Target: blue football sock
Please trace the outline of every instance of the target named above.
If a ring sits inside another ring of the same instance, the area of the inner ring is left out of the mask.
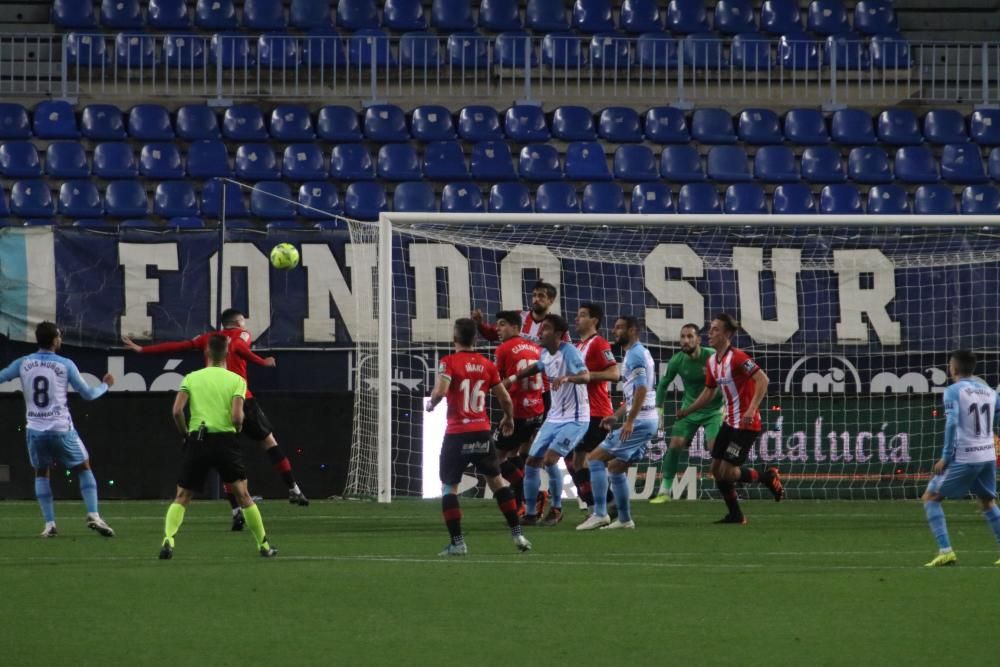
[[[88,513],[98,514],[98,502],[97,483],[92,471],[88,468],[79,472],[79,482],[80,492],[86,506]]]
[[[43,515],[44,519],[47,523],[55,521],[53,497],[48,477],[35,477],[35,493]]]
[[[610,481],[616,504],[618,511],[618,520],[623,523],[631,520],[630,509],[630,492],[627,474],[623,473],[614,473],[610,475]]]
[[[536,500],[539,490],[541,482],[540,475],[540,469],[529,465],[525,467],[524,485],[525,505],[525,516],[534,516],[536,509]]]
[[[984,517],[992,530],[998,542],[1000,542],[1000,507],[994,505],[988,510],[983,513]]]
[[[546,465],[546,469],[549,479],[549,489],[551,506],[554,508],[561,508],[563,483],[563,475],[559,468],[558,464]]]
[[[608,513],[607,508],[608,474],[606,465],[603,461],[591,460],[588,465],[591,476],[591,484],[594,501],[594,515],[599,516],[607,516]]]
[[[943,509],[940,502],[933,501],[929,501],[924,503],[925,514],[931,531],[938,543],[939,549],[946,550],[951,548]]]

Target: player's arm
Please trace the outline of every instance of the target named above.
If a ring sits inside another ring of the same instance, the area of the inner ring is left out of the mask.
[[[432,412],[441,400],[443,400],[447,394],[449,386],[451,381],[451,377],[441,372],[438,376],[431,394],[430,399],[427,403],[426,408],[427,412]]]
[[[686,408],[679,409],[676,413],[677,418],[682,418],[699,410],[708,405],[715,396],[718,390],[717,386],[708,386],[707,383],[700,395]]]
[[[751,377],[755,384],[753,397],[747,409],[741,419],[741,423],[748,427],[753,423],[755,415],[761,403],[767,392],[769,383],[769,379],[765,373],[759,367],[753,372]]]
[[[245,360],[258,365],[272,368],[276,366],[276,360],[273,356],[265,358],[261,357],[252,351],[246,343],[238,339],[233,341],[233,349],[236,354]]]
[[[184,412],[187,405],[189,396],[185,388],[182,386],[181,390],[177,392],[172,410],[172,417],[175,425],[178,431],[181,435],[186,437],[188,434],[188,427]]]
[[[540,360],[531,363],[518,371],[514,374],[509,376],[502,381],[505,388],[508,388],[518,381],[525,379],[541,372],[544,370],[544,366]]]
[[[86,400],[93,400],[103,395],[114,383],[114,377],[109,373],[105,374],[102,379],[102,383],[94,387],[89,386],[82,378],[76,365],[69,360],[66,365],[68,380],[73,388]]]
[[[568,374],[555,379],[552,384],[552,389],[557,389],[566,383],[581,384],[586,384],[590,382],[592,378],[591,374],[587,368],[581,355],[571,346],[566,346],[564,354]]]
[[[244,421],[244,396],[233,396],[231,408],[231,417],[232,423],[237,432],[241,432]]]
[[[946,420],[944,434],[944,445],[942,451],[941,458],[937,461],[933,467],[934,474],[941,474],[949,463],[953,461],[955,454],[955,443],[958,426],[958,403],[956,393],[951,391],[953,387],[949,387],[945,392],[944,397],[944,408]]]
[[[500,424],[501,433],[505,436],[510,436],[513,432],[514,427],[513,408],[514,410],[513,402],[503,383],[497,383],[491,389],[491,393],[498,401],[504,414]]]
[[[677,366],[673,358],[669,361],[665,374],[659,380],[656,387],[655,403],[656,407],[660,409],[661,416],[662,418],[662,410],[665,400],[666,391],[677,375]]]
[[[165,354],[204,349],[203,335],[194,339],[182,341],[175,341],[143,346],[137,344],[129,337],[124,335],[120,338],[126,347],[134,352],[144,354]]]
[[[22,357],[15,360],[0,372],[0,382],[4,382],[12,380],[19,377],[21,365],[24,357]]]
[[[471,313],[471,317],[476,323],[480,336],[489,341],[499,341],[499,335],[495,326],[485,322],[482,313],[478,308]]]
[[[600,350],[597,356],[599,362],[604,362],[603,368],[596,370],[590,370],[590,381],[599,381],[618,382],[621,377],[619,366],[614,359],[610,345],[606,345],[604,349]]]

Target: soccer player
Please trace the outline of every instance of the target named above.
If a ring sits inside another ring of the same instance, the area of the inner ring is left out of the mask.
[[[91,468],[88,452],[74,427],[67,401],[67,384],[71,386],[86,400],[94,400],[105,394],[114,383],[114,377],[109,373],[104,375],[101,384],[92,388],[83,380],[74,362],[58,354],[62,344],[61,331],[53,322],[43,321],[36,328],[35,333],[39,351],[19,358],[0,372],[0,383],[20,377],[26,408],[26,441],[30,463],[35,471],[35,492],[45,523],[41,536],[45,538],[55,537],[58,533],[56,525],[53,498],[49,478],[51,466],[57,461],[77,473],[80,490],[87,511],[86,526],[106,537],[114,537],[114,531],[99,514],[97,483]]]
[[[272,368],[277,365],[274,357],[261,358],[250,349],[251,334],[245,327],[245,315],[236,309],[230,308],[221,313],[222,330],[204,333],[191,340],[139,346],[127,336],[122,336],[123,343],[132,351],[143,354],[174,353],[195,350],[204,351],[210,338],[215,335],[223,335],[230,339],[229,354],[226,361],[226,368],[236,373],[247,381],[246,361]],[[275,439],[270,422],[248,388],[244,408],[245,420],[243,431],[251,440],[261,443],[274,470],[279,473],[289,490],[289,503],[307,507],[309,501],[297,485],[290,463]],[[232,530],[241,530],[245,522],[236,497],[227,487],[225,493],[232,509],[233,521]]]
[[[275,556],[278,552],[269,544],[260,513],[248,491],[245,471],[239,446],[238,433],[244,423],[244,402],[247,391],[245,378],[225,368],[231,339],[221,333],[209,336],[205,349],[206,368],[190,373],[185,377],[175,398],[172,412],[174,423],[185,440],[183,458],[174,502],[168,508],[165,520],[165,535],[159,556],[163,560],[172,558],[176,536],[195,491],[203,488],[207,473],[214,468],[234,494],[253,535],[260,555],[267,558]],[[185,420],[185,407],[189,407],[190,418]]]
[[[542,350],[541,359],[504,381],[505,387],[542,371],[548,379],[552,388],[551,406],[540,429],[530,447],[526,463],[524,489],[526,498],[535,498],[541,484],[540,469],[544,464],[549,477],[550,510],[543,521],[543,525],[556,525],[561,519],[562,475],[558,467],[558,460],[567,455],[580,443],[589,426],[589,405],[586,385],[591,379],[579,350],[564,340],[569,326],[560,315],[549,314],[544,317],[540,331]],[[536,509],[529,504],[521,525],[537,525],[539,521]]]
[[[939,554],[925,565],[929,567],[951,566],[957,563],[957,557],[951,546],[941,501],[946,498],[965,498],[970,492],[977,497],[984,517],[1000,543],[1000,511],[996,504],[996,486],[997,466],[993,435],[994,421],[1000,402],[996,391],[973,376],[977,361],[975,354],[967,350],[957,350],[950,355],[949,370],[954,383],[946,389],[943,397],[946,420],[942,455],[932,468],[934,474],[922,498],[928,523],[939,547]],[[995,564],[1000,566],[1000,559]]]
[[[707,408],[721,387],[724,396],[725,416],[711,451],[712,460],[711,471],[729,512],[717,524],[747,524],[739,504],[735,483],[759,482],[767,487],[778,502],[784,497],[784,491],[777,468],[771,467],[760,472],[744,465],[751,449],[761,430],[759,406],[768,389],[768,377],[746,353],[732,346],[732,339],[740,326],[730,314],[721,313],[711,321],[708,337],[715,354],[710,356],[706,370],[705,387],[694,402],[678,410],[676,416],[681,419]]]
[[[495,365],[485,357],[473,351],[477,326],[471,318],[460,318],[454,324],[455,352],[441,359],[438,376],[426,408],[430,413],[442,399],[447,399],[447,425],[440,455],[440,476],[442,483],[442,512],[450,537],[449,545],[438,555],[443,556],[465,556],[468,552],[461,529],[461,512],[457,493],[464,469],[471,463],[485,478],[508,525],[515,545],[520,552],[531,550],[531,543],[522,535],[514,493],[501,475],[496,452],[491,437],[489,417],[485,407],[487,390],[500,402],[504,415],[500,427],[501,434],[510,437],[514,429],[514,407],[509,394],[502,384]]]
[[[711,347],[701,346],[700,327],[692,322],[682,326],[680,333],[680,350],[669,360],[666,372],[657,385],[655,402],[660,414],[660,422],[664,422],[663,406],[667,389],[677,375],[682,378],[684,390],[681,407],[689,407],[704,390],[706,379],[706,367],[709,359],[715,352]],[[706,447],[711,450],[722,423],[722,396],[717,394],[706,406],[700,410],[674,422],[668,448],[661,464],[661,484],[658,493],[649,504],[661,504],[669,501],[678,466],[681,450],[689,446],[699,428],[704,428]]]
[[[610,430],[618,420],[624,418],[621,427],[611,432],[601,444],[587,455],[587,462],[590,470],[594,501],[594,512],[576,529],[583,531],[596,529],[635,529],[635,524],[630,514],[630,491],[627,473],[629,463],[644,456],[647,444],[657,433],[658,420],[654,397],[655,366],[649,351],[639,342],[640,326],[636,317],[625,315],[616,320],[613,331],[616,342],[624,349],[624,402],[617,412],[603,419],[602,425]],[[610,483],[618,510],[618,518],[612,523],[607,511],[607,494],[610,473]]]
[[[540,333],[542,324],[557,296],[557,290],[554,285],[539,280],[532,288],[530,309],[520,312],[521,325],[520,330],[520,337],[540,345]],[[481,311],[477,309],[471,315],[472,319],[476,322],[479,333],[484,339],[491,341],[499,341],[499,334],[496,326],[484,322]],[[569,341],[568,331],[564,340]]]

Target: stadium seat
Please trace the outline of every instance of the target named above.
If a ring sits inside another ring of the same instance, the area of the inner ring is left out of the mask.
[[[205,184],[201,193],[201,203],[200,207],[203,215],[214,218],[221,217],[223,209],[223,195],[225,198],[225,204],[224,208],[227,218],[247,217],[249,213],[241,188],[232,184],[228,184],[216,178],[211,178]]]
[[[684,214],[702,214],[721,213],[722,211],[719,195],[714,184],[706,183],[689,183],[681,186],[677,200],[677,212]]]
[[[100,16],[101,27],[119,30],[126,29],[137,29],[145,27],[139,0],[102,0]]]
[[[348,66],[344,39],[332,29],[325,29],[318,32],[309,34],[299,40],[300,48],[299,54],[301,65],[306,68],[329,67],[336,69]]]
[[[326,178],[328,174],[322,150],[319,144],[314,142],[291,144],[285,147],[282,158],[282,175],[287,179],[298,181],[320,180]]]
[[[390,39],[384,31],[378,28],[357,30],[347,38],[347,55],[352,67],[370,67],[375,66],[381,68],[393,67],[397,65],[395,53],[391,48]]]
[[[842,0],[813,0],[808,7],[806,24],[809,31],[820,35],[834,35],[844,33],[850,30],[847,13]]]
[[[256,184],[250,195],[251,212],[255,217],[275,219],[287,219],[295,216],[297,207],[290,201],[292,197],[291,190],[287,183],[280,181],[264,181]]]
[[[115,40],[115,57],[118,67],[131,71],[139,71],[152,68],[158,63],[155,38],[151,36],[133,33],[119,33]]]
[[[324,106],[318,111],[316,127],[319,138],[330,142],[341,143],[358,142],[363,139],[361,127],[357,112],[353,108],[346,106]]]
[[[376,171],[379,179],[389,181],[413,181],[422,179],[420,159],[417,154],[415,147],[408,143],[388,144],[381,146],[378,152],[376,162]]]
[[[950,215],[956,213],[955,199],[951,187],[944,185],[920,185],[914,193],[913,208],[915,214],[928,215]]]
[[[659,177],[656,164],[656,159],[651,149],[644,145],[622,145],[617,148],[614,155],[614,177],[618,180],[632,182],[656,181]]]
[[[531,142],[547,141],[551,136],[547,126],[544,113],[540,107],[529,105],[514,105],[507,110],[504,121],[504,130],[508,138],[516,142],[524,143]]]
[[[940,145],[965,143],[969,141],[965,123],[965,119],[961,112],[953,109],[936,109],[928,111],[923,120],[923,136],[928,143]]]
[[[811,183],[842,183],[846,181],[846,175],[844,165],[839,152],[836,148],[825,146],[808,147],[803,151],[801,159],[801,170],[803,179]]]
[[[455,67],[460,74],[464,70],[474,72],[479,71],[485,71],[490,62],[488,53],[489,49],[489,40],[477,33],[471,32],[461,32],[449,35],[446,46],[448,63]]]
[[[438,210],[434,188],[429,182],[405,182],[396,185],[393,195],[393,210],[399,212],[434,212]]]
[[[630,212],[637,214],[661,214],[674,212],[674,207],[669,186],[661,182],[638,183],[632,190]]]
[[[708,144],[729,144],[736,143],[737,139],[733,126],[733,119],[726,110],[718,108],[704,108],[695,110],[692,116],[691,129],[692,138],[701,143]]]
[[[771,40],[763,33],[749,32],[736,35],[732,38],[731,47],[731,63],[732,69],[738,72],[767,72],[771,70],[774,62],[771,47]]]
[[[665,14],[666,27],[668,31],[679,34],[704,33],[709,31],[708,15],[703,0],[671,0],[666,7]]]
[[[493,45],[494,53],[494,62],[501,67],[516,68],[523,68],[529,63],[535,68],[538,64],[537,52],[531,44],[529,34],[525,31],[509,31],[496,35]]]
[[[797,145],[808,146],[827,144],[830,140],[825,120],[821,112],[816,109],[798,108],[789,110],[786,114],[784,120],[784,128],[785,138],[790,142]]]
[[[982,146],[1000,146],[1000,109],[983,109],[972,112],[969,121],[971,140]]]
[[[240,104],[227,107],[223,117],[223,134],[226,139],[234,141],[267,141],[269,137],[264,123],[264,119],[259,107],[252,104]]]
[[[475,27],[470,0],[432,0],[430,25],[435,29],[443,32],[457,31],[469,31]]]
[[[610,72],[616,70],[627,70],[631,69],[630,46],[630,41],[622,36],[612,33],[595,34],[590,41],[589,54],[590,66],[592,70],[602,72]]]
[[[552,136],[563,141],[593,141],[597,137],[592,114],[588,108],[580,106],[561,106],[554,110],[552,116]]]
[[[4,226],[9,222],[4,219],[10,214],[10,212],[4,187],[0,187],[0,226]]]
[[[470,160],[471,176],[474,181],[498,182],[518,179],[513,164],[513,159],[508,143],[501,141],[487,141],[477,143],[472,146]]]
[[[271,146],[265,143],[250,143],[238,146],[235,155],[234,163],[236,177],[251,180],[277,180],[281,177],[280,168],[276,156]]]
[[[306,107],[299,105],[280,105],[274,108],[270,116],[270,136],[274,139],[286,142],[301,142],[316,139],[311,116]]]
[[[179,77],[178,70],[188,71],[194,68],[202,68],[205,64],[205,52],[208,45],[208,37],[186,34],[179,35],[166,35],[163,39],[163,52],[166,71],[171,72],[173,77]]]
[[[943,146],[940,165],[942,179],[948,183],[968,185],[984,183],[988,181],[979,147],[974,144],[950,144]]]
[[[725,183],[747,182],[752,180],[749,160],[745,150],[742,146],[715,146],[710,149],[707,158],[707,168],[709,179]]]
[[[467,180],[469,176],[461,143],[457,141],[440,141],[427,144],[424,151],[423,170],[425,179],[439,181],[452,181]]]
[[[54,0],[51,9],[51,21],[56,27],[64,29],[97,28],[97,18],[94,12],[94,6],[92,2],[81,2],[77,0]]]
[[[256,69],[256,60],[251,48],[250,39],[240,34],[221,34],[217,33],[212,35],[209,51],[209,64],[215,66],[221,62],[221,66],[225,69],[235,69],[244,71],[248,77],[250,68]]]
[[[895,185],[876,185],[869,190],[867,212],[874,215],[895,215],[912,213],[905,188]]]
[[[52,196],[47,183],[42,180],[26,180],[14,182],[11,188],[10,201],[10,211],[13,216],[24,218],[43,218],[53,216],[54,208]]]
[[[894,169],[896,178],[905,183],[914,184],[924,183],[935,184],[940,180],[937,163],[929,149],[923,146],[905,146],[897,149],[894,160]]]
[[[821,62],[819,44],[808,33],[791,33],[780,36],[778,46],[778,59],[783,69],[791,71],[814,71],[820,69]]]
[[[423,8],[422,0],[386,0],[383,9],[383,26],[396,31],[411,31],[426,30],[428,26],[428,20]]]
[[[584,188],[581,200],[583,213],[596,214],[622,214],[627,212],[625,204],[625,200],[621,185],[613,182],[588,183]]]
[[[88,177],[91,172],[85,149],[81,143],[76,141],[51,142],[46,150],[45,167],[45,174],[52,177],[72,179]]]
[[[615,26],[612,16],[611,3],[607,0],[576,0],[573,5],[571,22],[573,31],[590,34],[599,33],[607,33],[614,32]]]
[[[154,194],[154,213],[159,216],[168,218],[177,217],[187,217],[199,215],[198,201],[192,183],[176,181],[157,184]]]
[[[870,57],[873,69],[877,71],[885,70],[908,69],[911,64],[909,43],[900,35],[877,35],[870,38]]]
[[[370,154],[363,144],[341,144],[333,147],[331,152],[330,175],[333,180],[340,181],[362,181],[373,180],[375,176],[374,163]]]
[[[659,32],[641,34],[635,44],[636,53],[635,58],[638,67],[644,71],[656,72],[662,70],[671,70],[676,68],[678,63],[678,40]]]
[[[656,32],[662,31],[663,27],[662,17],[656,0],[624,0],[621,5],[619,16],[619,28],[626,33],[633,34]]]
[[[607,160],[602,145],[597,142],[573,142],[567,147],[565,155],[565,175],[568,180],[583,181],[604,181],[611,180],[611,174],[607,164]],[[534,178],[533,180],[554,180],[559,177]]]
[[[22,105],[14,103],[0,103],[0,139],[28,139],[31,135],[31,127],[27,111]]]
[[[479,3],[478,22],[478,27],[493,32],[500,32],[516,30],[521,30],[523,26],[520,16],[519,9],[520,4],[519,0],[483,0]]]
[[[898,23],[891,0],[861,0],[855,5],[854,14],[854,29],[865,35],[871,35],[894,34],[898,32]]]
[[[461,182],[459,183],[448,183],[442,188],[440,207],[441,212],[464,213],[480,213],[485,211],[485,204],[478,185],[470,182]]]
[[[95,176],[106,179],[133,178],[138,177],[138,164],[129,143],[124,142],[104,142],[96,145],[93,152],[93,172]]]
[[[397,106],[389,104],[382,104],[369,107],[365,110],[363,127],[365,136],[370,140],[378,142],[387,142],[408,141],[410,137],[406,124],[406,119],[402,109]]]
[[[110,217],[119,218],[126,218],[144,216],[149,214],[149,203],[144,184],[137,180],[117,180],[108,184],[105,190],[104,197],[106,214]]]
[[[710,69],[715,70],[727,68],[729,62],[724,49],[724,43],[716,33],[694,33],[686,36],[683,41],[684,57],[686,67],[697,69]]]
[[[817,207],[809,186],[799,183],[780,184],[775,188],[772,198],[772,213],[790,215],[817,214]]]
[[[390,210],[385,190],[382,184],[374,182],[358,182],[349,184],[346,190],[344,199],[345,209],[345,215],[350,218],[365,220],[376,220],[380,212]]]
[[[128,132],[131,138],[142,141],[171,141],[175,135],[169,113],[163,106],[156,104],[141,104],[133,107],[128,113]]]
[[[176,133],[179,138],[189,141],[221,139],[221,133],[215,111],[211,107],[201,104],[193,104],[180,107],[176,113]]]
[[[185,172],[177,145],[173,142],[154,142],[143,146],[140,152],[139,165],[141,175],[147,178],[168,180],[184,178]]]
[[[1000,182],[1000,147],[994,149],[989,153],[988,164],[988,172],[991,179],[997,182]]]
[[[84,218],[99,218],[103,216],[104,212],[102,200],[95,184],[89,180],[73,180],[64,182],[60,187],[58,198],[58,214],[71,217]]]
[[[490,193],[488,207],[489,213],[533,213],[533,208],[530,193],[526,185],[519,182],[493,184]]]
[[[874,131],[872,118],[866,111],[859,109],[843,109],[833,112],[830,124],[832,138],[837,144],[852,145],[873,145],[877,142]]]
[[[400,37],[399,48],[401,65],[405,68],[426,69],[435,69],[442,63],[438,35],[425,31],[406,32]]]
[[[705,177],[700,156],[696,148],[689,145],[671,145],[665,147],[662,152],[660,162],[660,173],[663,180],[670,182],[684,183],[705,181]]]
[[[539,182],[540,181],[556,181],[564,178],[560,163],[558,150],[550,144],[528,144],[521,149],[519,159],[519,175],[522,180]]]
[[[117,230],[118,226],[115,222],[102,219],[77,219],[72,224],[73,228],[85,230],[92,230],[112,232]]]
[[[289,12],[289,26],[305,31],[329,29],[332,25],[329,2],[317,2],[313,0],[291,0]]]
[[[560,1],[556,2],[549,0],[527,0],[525,15],[526,26],[533,31],[540,33],[563,31],[570,29],[564,2]]]
[[[900,146],[920,145],[924,141],[917,118],[914,112],[906,109],[888,109],[879,114],[877,122],[877,132],[879,141],[883,143]]]
[[[864,146],[851,149],[848,160],[848,173],[850,180],[865,184],[879,184],[892,182],[893,176],[886,153],[882,148],[873,146]]]
[[[827,66],[832,68],[835,66],[838,72],[849,71],[853,72],[860,71],[866,71],[871,67],[870,56],[870,46],[868,40],[855,33],[849,32],[828,36],[824,44],[824,61]]]
[[[107,65],[109,56],[106,38],[101,34],[87,34],[73,32],[66,34],[66,61],[69,66],[87,66],[98,68]]]
[[[622,143],[641,142],[643,138],[641,123],[638,113],[634,108],[626,107],[607,107],[600,112],[598,118],[598,134],[600,138],[612,143]]]
[[[459,136],[465,141],[474,142],[497,140],[504,140],[504,134],[497,112],[492,106],[466,106],[459,111],[457,128]]]
[[[167,227],[147,218],[123,219],[117,222],[118,229],[125,233],[129,230],[139,230],[140,232],[161,231],[165,231]]]
[[[300,63],[299,41],[295,38],[284,34],[262,34],[257,41],[257,54],[260,67],[265,70],[284,69],[296,69]]]
[[[166,222],[166,226],[178,229],[201,229],[205,227],[204,222],[200,217],[186,216],[170,217]]]
[[[644,134],[647,140],[660,144],[685,144],[690,142],[690,134],[684,110],[674,107],[662,106],[650,108],[645,115]]]
[[[754,15],[753,3],[749,0],[718,0],[715,6],[714,21],[714,30],[725,35],[732,35],[756,32],[757,28]]]
[[[220,140],[199,140],[191,142],[188,149],[186,167],[188,175],[193,178],[200,179],[215,177],[233,177],[233,172],[230,166],[226,145]]]
[[[768,213],[767,201],[765,193],[762,187],[756,184],[748,183],[737,183],[729,186],[725,192],[723,204],[724,212],[735,214],[764,214]]]
[[[754,159],[754,172],[756,179],[766,183],[795,183],[799,181],[800,176],[794,153],[791,148],[784,146],[763,146],[757,150]]]
[[[338,191],[334,184],[324,181],[310,181],[302,184],[298,191],[298,201],[300,205],[297,211],[300,216],[310,219],[326,220],[330,219],[327,213],[340,215],[343,211]]]
[[[287,25],[281,0],[243,0],[242,25],[243,29],[250,32],[273,31],[283,31]]]
[[[42,175],[42,169],[40,160],[37,150],[32,142],[20,140],[11,140],[0,144],[0,174],[7,178],[35,178]]]
[[[550,182],[539,185],[535,195],[535,212],[543,214],[571,214],[580,212],[580,206],[576,191],[571,184],[558,182]]]
[[[781,144],[784,140],[781,130],[781,124],[778,116],[773,110],[761,108],[744,109],[738,117],[737,126],[737,134],[740,141],[750,145],[762,145]]]
[[[115,105],[94,104],[85,106],[81,114],[81,132],[84,137],[96,141],[105,141],[122,140],[127,137],[122,112]],[[0,114],[0,128],[5,127],[4,118]],[[0,137],[5,136],[0,133]]]
[[[340,0],[337,6],[336,21],[337,25],[351,31],[357,30],[379,28],[379,20],[375,0]]]
[[[75,139],[81,137],[78,129],[74,109],[68,102],[55,100],[47,100],[39,103],[35,108],[33,114],[33,135],[42,139]]]
[[[229,30],[237,29],[238,23],[233,0],[196,0],[194,23],[200,29],[208,31]]]
[[[971,215],[1000,215],[1000,190],[991,185],[970,185],[963,190],[960,201],[960,213]]]
[[[411,114],[410,126],[413,138],[423,142],[452,140],[456,138],[451,112],[443,106],[427,105],[414,108]]]
[[[824,186],[820,193],[819,204],[819,213],[824,214],[863,214],[863,208],[860,194],[854,184],[838,183]]]
[[[780,35],[799,32],[803,29],[799,12],[799,0],[764,0],[760,10],[760,27],[762,31],[775,35]]]

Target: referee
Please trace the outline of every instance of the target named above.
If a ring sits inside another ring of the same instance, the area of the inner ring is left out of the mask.
[[[237,435],[243,424],[246,383],[243,378],[225,368],[229,339],[223,335],[212,335],[205,349],[206,368],[188,374],[182,382],[173,406],[173,418],[176,426],[185,439],[184,451],[175,500],[168,508],[165,521],[165,536],[159,556],[163,560],[172,558],[176,534],[182,524],[185,512],[193,497],[195,490],[203,489],[206,476],[210,469],[217,470],[223,481],[229,485],[239,504],[262,557],[273,557],[278,553],[268,542],[260,513],[247,489],[246,471],[242,461]],[[190,410],[190,419],[185,421],[185,406]]]

